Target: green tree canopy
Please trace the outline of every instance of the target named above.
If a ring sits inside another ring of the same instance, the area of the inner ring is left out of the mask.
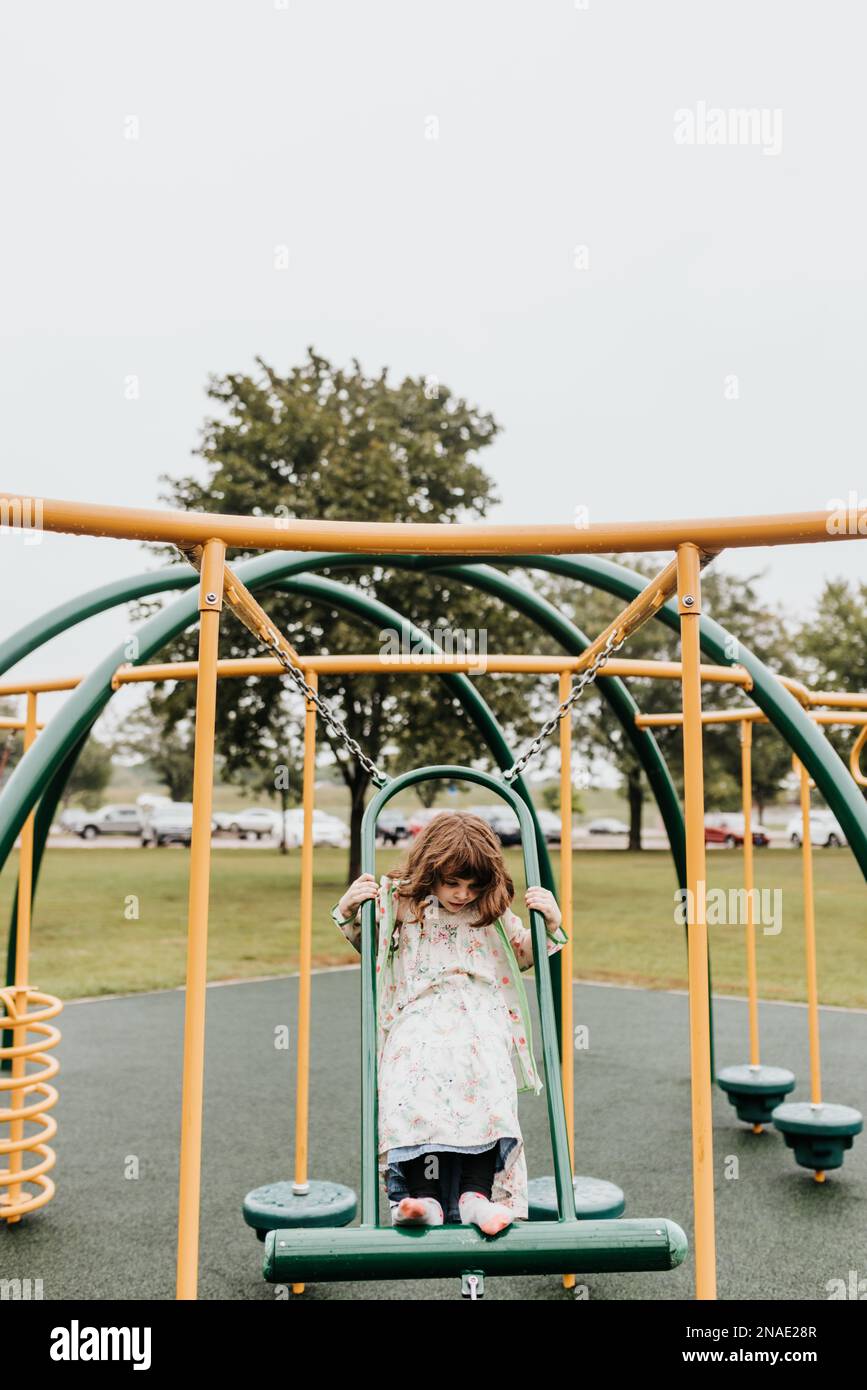
[[[164,500],[177,509],[359,521],[452,522],[482,518],[497,500],[492,481],[475,460],[477,453],[492,443],[499,429],[492,416],[453,394],[446,386],[411,376],[391,385],[387,369],[368,377],[357,361],[341,370],[310,349],[306,361],[281,375],[259,357],[256,374],[234,373],[210,379],[208,394],[220,409],[206,421],[197,454],[205,464],[205,476],[164,477]],[[320,677],[320,688],[365,752],[391,774],[427,762],[489,760],[480,739],[443,682],[434,676],[397,677],[387,674]],[[536,627],[495,600],[443,578],[364,566],[354,573],[336,571],[333,577],[385,602],[429,630],[442,625],[466,639],[483,632],[488,650],[531,651],[539,647]],[[227,776],[234,776],[268,750],[277,765],[300,738],[303,711],[301,697],[274,678],[220,681],[217,744]],[[332,606],[275,592],[262,595],[264,607],[301,654],[377,651],[385,641],[379,630],[347,620]],[[533,733],[525,677],[499,677],[486,682],[485,694],[498,717],[517,740]],[[320,723],[319,737],[329,741],[349,793],[351,810],[350,878],[359,871],[360,825],[370,778]],[[152,705],[166,731],[190,715],[195,687],[180,682],[170,692],[152,697]],[[222,623],[221,656],[261,655],[261,648],[229,614]],[[198,635],[192,630],[172,644],[171,659],[195,659]],[[233,550],[230,559],[249,553]]]

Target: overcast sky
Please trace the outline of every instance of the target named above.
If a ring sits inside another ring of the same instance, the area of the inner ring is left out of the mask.
[[[644,3],[366,0],[227,0],[16,4],[6,6],[2,20],[2,473],[0,491],[129,505],[159,506],[159,473],[188,471],[205,412],[208,373],[251,370],[256,353],[285,371],[312,345],[335,362],[434,376],[496,416],[504,432],[480,458],[503,498],[490,521],[570,523],[579,504],[597,521],[824,509],[833,498],[867,497],[864,438],[865,12],[859,3]],[[64,597],[154,564],[135,543],[51,536],[31,547],[2,536],[3,636]],[[812,606],[826,576],[867,577],[867,540],[730,554],[716,563],[741,574],[767,566],[764,593],[798,608]],[[21,665],[21,673],[86,671],[127,629],[122,613],[92,620]]]

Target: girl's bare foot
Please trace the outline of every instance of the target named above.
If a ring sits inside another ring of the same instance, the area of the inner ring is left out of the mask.
[[[433,1198],[423,1198],[405,1197],[399,1202],[391,1205],[392,1225],[405,1224],[435,1226],[444,1225],[443,1211],[440,1202]]]
[[[475,1224],[486,1234],[495,1235],[513,1223],[512,1211],[503,1204],[492,1202],[481,1193],[468,1191],[461,1194],[459,1200],[459,1208],[462,1224]]]

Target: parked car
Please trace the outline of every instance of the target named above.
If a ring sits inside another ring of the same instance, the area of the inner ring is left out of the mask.
[[[586,828],[589,834],[621,835],[629,833],[629,827],[623,821],[610,817],[603,817],[591,821]]]
[[[816,846],[833,847],[846,846],[848,842],[842,828],[837,820],[830,811],[818,809],[810,813],[811,843]],[[802,817],[799,813],[788,823],[786,833],[791,843],[800,848],[803,838],[803,826]]]
[[[348,825],[338,817],[315,808],[313,814],[313,845],[340,848],[348,846],[350,841],[350,831]],[[298,848],[303,844],[304,834],[304,821],[303,808],[294,808],[285,813],[286,837],[287,844],[293,848]]]
[[[396,810],[385,810],[379,817],[377,825],[377,835],[383,844],[396,845],[399,841],[407,838],[409,834],[407,822],[407,818],[403,812]]]
[[[705,845],[721,844],[729,848],[742,847],[744,843],[744,833],[731,828],[710,826],[705,825]],[[769,835],[762,830],[752,830],[752,844],[757,847],[767,847],[770,843]]]
[[[101,835],[122,834],[134,836],[140,834],[142,827],[142,808],[136,805],[120,805],[107,805],[94,812],[85,813],[79,824],[75,828],[77,833],[86,840],[92,840]]]
[[[215,812],[213,819],[214,830],[259,839],[279,834],[280,822],[280,813],[266,808],[245,808],[231,812]]]
[[[192,833],[193,808],[192,803],[179,802],[164,806],[145,808],[140,838],[142,847],[159,847],[172,843],[179,843],[189,847],[191,842]]]
[[[744,813],[732,812],[708,812],[705,817],[705,845],[722,845],[729,848],[742,847],[744,842]],[[767,847],[770,843],[770,839],[764,828],[753,822],[752,835],[753,844],[757,847]]]
[[[70,808],[63,811],[59,817],[57,824],[58,829],[67,833],[79,833],[88,813],[80,808]]]

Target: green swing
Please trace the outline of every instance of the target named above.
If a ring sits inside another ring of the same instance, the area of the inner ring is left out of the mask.
[[[265,1239],[264,1273],[267,1281],[290,1284],[320,1281],[462,1276],[477,1283],[486,1275],[666,1270],[681,1264],[688,1248],[680,1226],[663,1218],[579,1220],[576,1215],[559,1062],[553,992],[544,920],[540,912],[530,910],[549,1126],[552,1140],[558,1213],[555,1221],[521,1222],[490,1238],[472,1226],[384,1227],[379,1225],[376,1023],[376,936],[375,903],[372,898],[362,906],[361,980],[361,1063],[362,1147],[361,1224],[356,1227],[270,1230]],[[377,818],[393,796],[425,780],[470,781],[495,793],[509,805],[519,819],[527,887],[540,885],[537,843],[531,816],[525,801],[502,779],[468,767],[432,764],[385,782],[366,809],[362,825],[362,872],[374,874]]]

